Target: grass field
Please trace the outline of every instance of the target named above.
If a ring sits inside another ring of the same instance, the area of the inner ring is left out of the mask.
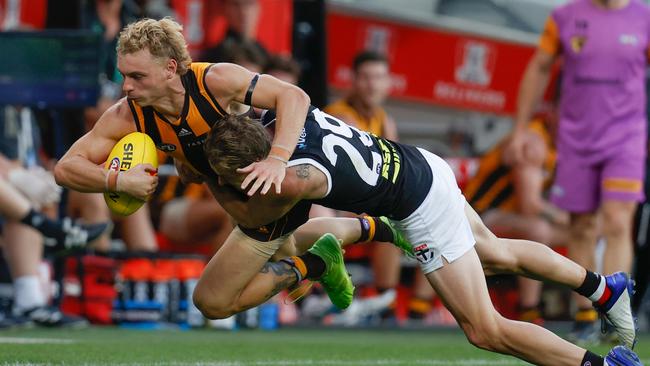
[[[298,329],[284,329],[277,331],[227,331],[205,330],[181,331],[155,331],[127,330],[111,327],[78,330],[37,329],[0,332],[0,365],[136,365],[181,366],[185,365],[244,366],[252,365],[293,366],[307,365],[346,366],[400,365],[427,366],[464,365],[473,366],[526,365],[516,359],[481,351],[469,345],[458,330],[419,330],[415,331],[374,329],[370,330]],[[645,364],[650,364],[650,336],[643,334],[636,349]],[[603,355],[609,347],[602,346],[591,349]]]

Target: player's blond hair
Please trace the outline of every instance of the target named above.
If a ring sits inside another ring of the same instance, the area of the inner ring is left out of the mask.
[[[117,50],[118,54],[130,54],[147,48],[154,58],[166,61],[169,58],[176,60],[177,64],[177,73],[181,75],[185,74],[189,67],[192,61],[189,53],[187,49],[187,44],[182,33],[183,28],[180,24],[170,18],[166,17],[160,20],[145,18],[126,26],[120,33],[117,45]]]

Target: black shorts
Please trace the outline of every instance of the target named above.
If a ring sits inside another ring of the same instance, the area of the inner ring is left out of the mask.
[[[239,225],[239,226],[243,233],[252,238],[259,241],[270,241],[293,232],[300,226],[308,221],[309,217],[309,213],[312,203],[307,201],[300,201],[286,214],[277,220],[266,225],[256,228],[246,228]]]

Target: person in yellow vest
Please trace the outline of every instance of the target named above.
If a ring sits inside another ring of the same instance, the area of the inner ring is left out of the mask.
[[[520,239],[532,240],[553,246],[566,244],[568,219],[567,213],[557,208],[547,201],[545,194],[550,188],[555,167],[556,154],[550,131],[554,127],[555,114],[551,111],[546,118],[537,118],[529,124],[526,136],[525,159],[512,167],[504,162],[504,151],[505,141],[499,144],[485,154],[480,160],[478,172],[468,183],[463,192],[470,204],[481,216],[488,227],[499,236]],[[541,282],[521,277],[519,281],[519,312],[520,320],[542,323],[543,319],[540,310]]]
[[[384,55],[370,51],[363,51],[354,58],[352,84],[348,95],[324,108],[325,112],[342,120],[348,124],[362,130],[390,140],[397,140],[397,128],[392,118],[387,114],[382,105],[389,93],[391,86],[388,61]]]

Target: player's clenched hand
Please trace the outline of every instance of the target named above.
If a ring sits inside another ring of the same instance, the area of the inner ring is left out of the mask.
[[[146,200],[156,189],[158,182],[157,170],[150,164],[139,164],[129,170],[120,172],[117,180],[116,187],[116,191],[126,193],[140,200]]]
[[[264,195],[269,191],[271,185],[275,185],[275,189],[278,194],[281,192],[281,185],[286,173],[286,162],[271,158],[266,158],[265,160],[253,163],[243,168],[237,169],[237,172],[242,173],[248,173],[241,185],[241,190],[246,190],[248,186],[252,183],[252,185],[246,194],[252,197],[261,186],[260,193]]]

